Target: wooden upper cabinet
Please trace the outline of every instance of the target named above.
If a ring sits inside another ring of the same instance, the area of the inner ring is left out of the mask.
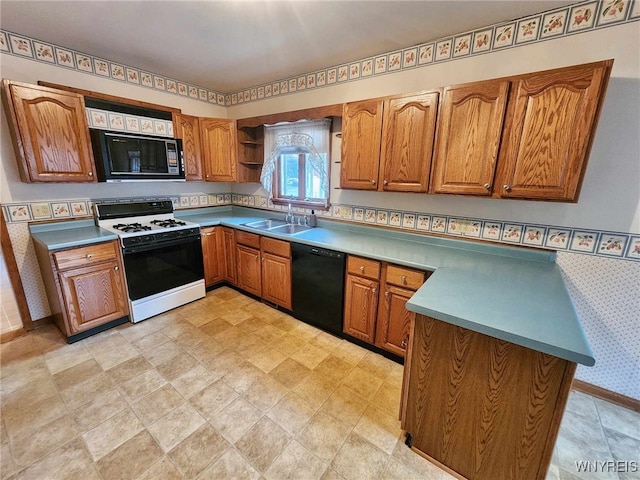
[[[472,194],[477,195],[492,195],[493,184],[510,81],[503,79],[446,87],[441,98],[435,152],[433,163],[430,188],[430,193]]]
[[[578,196],[613,61],[606,61],[526,75],[514,80],[510,96],[501,151],[495,196],[506,198],[526,198],[576,202]]]
[[[183,154],[186,181],[204,181],[204,176],[203,171],[200,135],[200,127],[199,118],[182,114],[175,114],[174,119],[176,137],[182,139],[183,145]]]
[[[18,162],[21,179],[25,182],[96,182],[95,166],[90,145],[84,100],[81,95],[70,93],[49,88],[4,80],[2,91],[3,100]]]
[[[233,182],[237,180],[236,160],[237,158],[236,124],[234,120],[206,118],[200,118],[200,126],[202,145],[202,150],[206,181],[229,182]]]
[[[343,108],[342,127],[341,177],[340,182],[341,188],[369,190],[377,190],[378,185],[382,122],[383,118],[383,100],[346,103]]]
[[[426,192],[428,186],[436,124],[436,116],[438,104],[438,92],[398,97],[385,100],[382,132],[379,189],[386,191],[417,192]]]

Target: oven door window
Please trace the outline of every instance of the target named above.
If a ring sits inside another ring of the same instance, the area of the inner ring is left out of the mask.
[[[204,271],[200,236],[195,239],[176,244],[148,249],[137,249],[132,252],[125,251],[124,256],[125,272],[127,281],[130,301],[133,301],[195,282],[204,278]]]

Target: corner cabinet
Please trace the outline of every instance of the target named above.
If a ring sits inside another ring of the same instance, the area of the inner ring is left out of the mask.
[[[91,334],[128,321],[128,303],[122,265],[120,244],[115,241],[50,252],[36,242],[36,250],[53,317],[61,331],[67,336],[69,342],[79,340]]]
[[[264,126],[261,125],[256,127],[243,127],[237,129],[238,169],[237,181],[245,183],[259,183],[264,161]]]
[[[183,143],[183,156],[186,181],[204,181],[202,158],[202,150],[200,136],[200,118],[181,114],[174,114],[174,122],[176,137],[182,139]]]
[[[202,147],[203,161],[206,181],[227,182],[235,182],[237,179],[237,170],[236,166],[237,152],[237,143],[236,122],[233,120],[206,118],[200,118],[200,128]]]
[[[91,150],[84,101],[81,95],[45,87],[3,80],[2,89],[2,97],[18,163],[22,182],[97,182],[93,155]]]
[[[524,75],[513,80],[499,160],[499,167],[495,196],[502,198],[521,198],[576,202],[578,197],[613,62],[613,60]]]
[[[480,82],[449,87],[445,88],[441,99],[435,151],[430,186],[430,193],[442,193],[484,195],[491,196],[493,189],[493,184],[509,88],[509,80]]]

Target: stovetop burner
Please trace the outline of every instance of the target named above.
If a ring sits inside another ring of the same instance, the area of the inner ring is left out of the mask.
[[[167,219],[155,220],[150,221],[150,223],[164,228],[170,228],[178,226],[183,226],[187,224],[186,222],[178,220],[171,218]]]
[[[137,223],[123,224],[118,224],[112,225],[112,228],[124,232],[129,233],[145,231],[148,231],[152,229],[150,226],[141,224],[136,222]],[[153,223],[155,222],[150,222]]]

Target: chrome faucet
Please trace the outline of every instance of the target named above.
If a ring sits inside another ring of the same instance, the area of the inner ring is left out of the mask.
[[[292,206],[290,202],[288,205],[288,212],[285,217],[285,221],[288,223],[294,223],[295,216],[293,215]]]

